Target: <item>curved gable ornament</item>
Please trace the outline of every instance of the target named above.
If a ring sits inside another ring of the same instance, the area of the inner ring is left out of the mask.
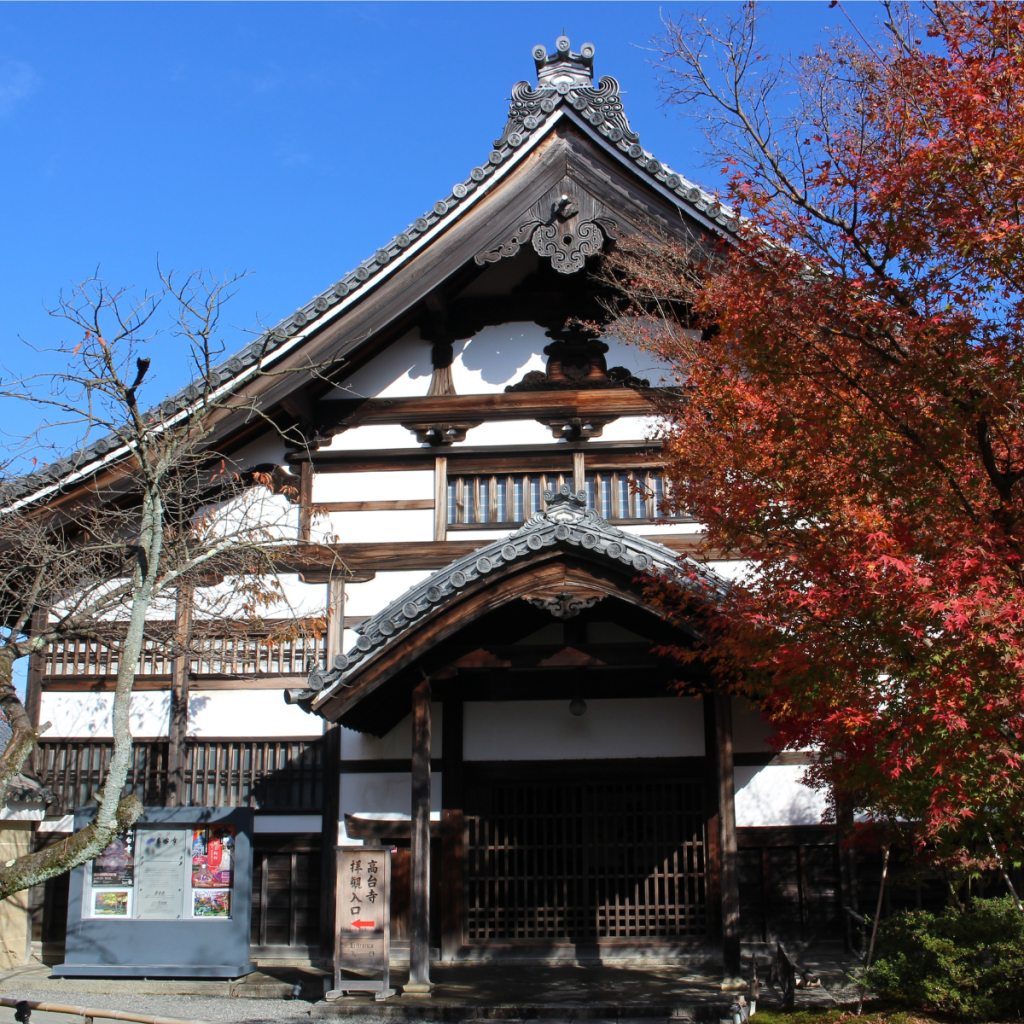
[[[491,244],[474,257],[475,264],[482,265],[517,255],[522,245],[529,241],[539,256],[550,259],[553,268],[559,273],[570,274],[583,269],[586,257],[602,252],[605,241],[618,239],[620,230],[618,223],[606,206],[566,176],[529,210],[525,218],[504,238]]]
[[[310,666],[306,689],[285,690],[285,701],[313,712],[336,689],[350,687],[354,678],[371,661],[394,646],[418,621],[456,598],[466,588],[494,572],[556,545],[577,548],[638,573],[655,571],[677,577],[682,585],[719,600],[725,596],[729,585],[713,571],[687,558],[690,573],[687,579],[678,575],[679,556],[664,546],[617,529],[586,505],[586,492],[574,493],[567,483],[556,492],[544,491],[547,509],[536,513],[518,530],[451,563],[411,589],[361,625],[356,643],[347,653],[336,655],[330,668],[325,671],[314,663]]]

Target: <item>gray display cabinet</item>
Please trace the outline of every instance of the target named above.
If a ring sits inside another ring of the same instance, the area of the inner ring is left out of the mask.
[[[252,810],[243,808],[147,807],[128,840],[120,843],[114,857],[90,862],[71,871],[65,961],[52,970],[57,977],[239,977],[257,969],[249,960],[252,878]],[[94,807],[75,812],[75,829],[80,829],[94,817]]]

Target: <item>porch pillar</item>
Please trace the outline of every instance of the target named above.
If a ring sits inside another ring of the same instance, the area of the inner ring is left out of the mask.
[[[726,987],[741,980],[740,927],[735,810],[735,791],[731,699],[729,695],[717,692],[713,696],[716,743],[713,751],[718,804],[718,810],[721,892],[721,933]]]
[[[337,877],[337,848],[339,840],[341,749],[341,726],[336,722],[325,721],[322,748],[323,788],[321,850],[321,906],[320,939],[321,959],[334,958],[336,925],[335,921]],[[343,653],[345,595],[343,578],[331,576],[328,585],[328,599],[329,621],[327,635],[326,664],[329,669],[336,654]]]
[[[442,757],[441,862],[440,894],[441,958],[446,961],[457,959],[463,940],[462,914],[463,898],[464,819],[463,810],[463,764],[464,708],[462,700],[448,695],[443,702]]]
[[[412,692],[411,822],[410,980],[403,990],[408,993],[429,994],[432,988],[429,976],[430,930],[429,886],[430,870],[431,744],[431,681],[426,677]]]

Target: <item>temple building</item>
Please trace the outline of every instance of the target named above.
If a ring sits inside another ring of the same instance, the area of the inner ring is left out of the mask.
[[[208,658],[171,662],[155,652],[140,666],[131,718],[137,746],[131,784],[147,803],[252,808],[251,956],[257,963],[331,959],[335,924],[334,848],[364,844],[392,847],[391,955],[413,963],[413,981],[427,982],[430,960],[670,958],[709,949],[736,972],[741,941],[840,939],[845,876],[833,828],[822,823],[825,799],[799,781],[810,754],[774,753],[758,711],[716,692],[714,679],[656,654],[659,646],[694,644],[700,623],[670,626],[645,598],[644,577],[689,560],[687,582],[708,597],[724,593],[743,565],[699,556],[701,524],[668,512],[654,400],[675,381],[671,367],[586,325],[607,320],[604,286],[591,272],[601,253],[630,233],[653,229],[678,239],[732,239],[739,223],[730,209],[648,153],[629,125],[614,77],[593,78],[594,47],[535,48],[536,82],[514,85],[507,123],[473,168],[403,231],[383,240],[414,211],[388,210],[375,253],[218,369],[224,382],[249,382],[255,369],[327,365],[330,373],[268,376],[258,385],[264,416],[302,432],[303,444],[289,446],[256,417],[214,440],[240,472],[270,465],[296,482],[295,545],[333,556],[294,565],[284,581],[296,607],[330,606],[332,624],[322,642],[271,645],[251,628],[227,635]],[[36,816],[36,845],[57,841],[99,786],[110,747],[111,651],[69,641],[32,660],[27,703],[36,720],[54,723],[40,745],[36,775],[55,800]],[[34,894],[36,951],[59,963],[67,880]],[[183,722],[170,715],[173,695],[189,709]]]

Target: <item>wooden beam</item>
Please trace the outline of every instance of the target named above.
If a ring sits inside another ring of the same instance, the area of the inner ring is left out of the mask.
[[[448,472],[493,472],[496,465],[504,466],[516,460],[538,460],[538,468],[571,469],[571,456],[574,451],[584,451],[588,467],[593,459],[608,458],[615,455],[627,455],[627,465],[633,467],[636,459],[657,460],[662,444],[657,440],[637,440],[633,441],[585,441],[494,446],[488,445],[455,445],[442,449],[449,462]],[[438,448],[417,448],[295,451],[287,455],[287,461],[294,466],[312,462],[318,472],[385,471],[390,470],[431,469],[438,454]]]
[[[183,806],[185,802],[185,772],[187,753],[185,744],[188,731],[189,681],[189,658],[185,653],[191,624],[193,605],[193,594],[190,587],[182,586],[177,589],[175,616],[175,644],[179,652],[172,665],[169,726],[167,802],[169,806]]]
[[[305,688],[309,679],[306,675],[242,676],[205,676],[189,675],[189,687],[190,691],[265,690],[282,690],[292,688]],[[76,676],[63,676],[45,677],[41,686],[44,692],[112,692],[116,685],[116,675],[96,676],[92,675]],[[138,676],[133,686],[133,691],[169,691],[173,689],[174,674]]]
[[[420,510],[433,509],[435,505],[434,498],[428,499],[406,499],[328,502],[317,503],[315,508],[329,512],[354,512],[408,510]]]
[[[429,957],[430,951],[430,912],[429,893],[430,869],[431,743],[431,686],[429,678],[425,678],[412,692],[411,837],[411,878],[410,981],[403,991],[410,993],[429,994],[431,990]]]
[[[658,389],[609,388],[568,391],[524,392],[351,400],[321,400],[319,407],[321,419],[325,412],[337,423],[345,427],[375,424],[397,424],[409,421],[513,420],[558,418],[585,418],[594,416],[651,415],[653,402],[666,393]]]

